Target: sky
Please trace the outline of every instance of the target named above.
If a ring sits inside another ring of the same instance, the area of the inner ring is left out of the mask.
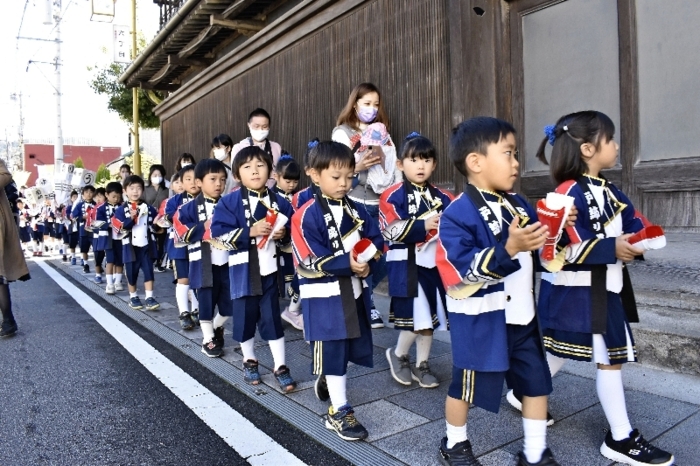
[[[53,62],[56,54],[56,43],[30,40],[18,40],[16,36],[54,39],[53,25],[43,25],[46,15],[46,0],[8,0],[3,2],[3,13],[0,17],[0,61],[3,65],[0,82],[0,139],[17,140],[20,112],[18,100],[10,97],[21,92],[25,140],[47,139],[52,144],[56,134],[56,107],[54,67],[50,64],[34,63],[28,66],[29,60],[40,62]],[[85,140],[90,144],[121,147],[125,153],[128,149],[128,127],[116,114],[107,110],[107,97],[95,94],[88,84],[96,72],[87,69],[96,66],[104,67],[112,61],[112,24],[90,21],[92,0],[62,0],[63,19],[61,23],[62,49],[61,89],[62,93],[62,130],[65,144],[69,143],[71,138]],[[150,0],[137,0],[137,27],[149,43],[157,32],[159,8]],[[115,17],[113,24],[131,25],[131,0],[115,0]]]

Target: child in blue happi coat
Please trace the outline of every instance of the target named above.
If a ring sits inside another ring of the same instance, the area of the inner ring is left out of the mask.
[[[215,212],[211,226],[211,235],[224,244],[230,245],[229,268],[234,319],[233,330],[234,340],[241,342],[246,382],[255,385],[261,381],[254,349],[256,326],[262,339],[268,341],[274,362],[274,374],[283,392],[291,392],[296,386],[285,361],[285,343],[279,308],[278,264],[276,250],[278,241],[282,247],[290,242],[289,230],[285,226],[293,213],[293,209],[285,197],[267,188],[266,183],[272,168],[272,158],[268,153],[256,146],[249,146],[240,150],[233,159],[232,172],[241,185],[231,193],[223,197]]]
[[[88,213],[88,209],[94,207],[95,203],[93,199],[96,189],[91,185],[87,185],[81,189],[82,200],[72,206],[71,219],[75,220],[76,224],[78,241],[78,245],[82,257],[81,264],[84,273],[89,273],[88,256],[89,251],[92,244],[92,232],[85,230],[85,225]]]
[[[94,245],[95,252],[103,252],[106,259],[106,294],[112,294],[123,290],[122,280],[123,274],[122,242],[120,233],[112,228],[112,219],[117,209],[121,206],[123,197],[123,189],[121,183],[117,182],[109,182],[105,189],[106,197],[106,201],[97,208],[95,219],[97,223],[92,227],[97,236]]]
[[[359,440],[367,437],[368,432],[357,420],[346,396],[347,368],[349,362],[368,367],[373,367],[373,349],[370,319],[370,290],[365,279],[381,254],[383,240],[377,225],[361,204],[357,205],[346,196],[352,185],[355,160],[349,148],[339,142],[319,142],[311,151],[308,168],[315,188],[312,198],[295,213],[292,224],[293,248],[299,276],[305,335],[312,345],[313,361],[313,373],[318,376],[315,386],[316,396],[323,401],[331,400],[326,419],[326,427],[334,431],[344,440]]]

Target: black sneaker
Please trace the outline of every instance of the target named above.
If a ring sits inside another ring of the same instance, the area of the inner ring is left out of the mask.
[[[200,327],[199,315],[199,310],[197,309],[191,312],[190,313],[190,318],[195,326],[198,327]]]
[[[542,454],[540,461],[536,463],[532,463],[528,462],[523,452],[522,451],[518,453],[518,466],[560,466],[558,462],[554,458],[551,451],[548,447]]]
[[[336,411],[330,405],[326,418],[325,425],[327,429],[334,430],[342,439],[350,441],[362,440],[368,437],[368,432],[357,420],[354,415],[354,411],[350,405],[345,405]]]
[[[83,267],[83,273],[86,274],[90,273],[90,269],[88,264],[84,264]]]
[[[474,455],[469,440],[458,443],[451,449],[447,449],[447,437],[444,437],[441,442],[439,453],[441,463],[446,466],[482,466],[482,463],[479,462]]]
[[[652,465],[657,466],[663,466],[672,465],[674,461],[673,455],[654,446],[644,439],[637,429],[634,429],[628,438],[618,441],[614,440],[610,431],[608,431],[605,440],[600,449],[602,455],[611,460],[621,463],[636,466]]]
[[[202,345],[201,351],[206,355],[211,358],[221,357],[223,354],[223,349],[215,343],[214,339]]]
[[[65,255],[66,254],[62,255],[62,262],[67,262],[68,260],[67,256]]]
[[[222,348],[224,347],[225,340],[224,339],[224,328],[222,325],[221,327],[215,328],[214,331],[214,337],[213,341]]]
[[[244,371],[244,381],[251,385],[259,385],[261,378],[259,372],[259,366],[258,361],[252,360],[248,360],[243,363]]]
[[[506,399],[510,405],[518,411],[522,412],[522,396],[515,395],[513,390],[509,390],[506,395]],[[547,426],[553,426],[554,422],[553,416],[547,411]]]
[[[325,376],[322,374],[318,376],[315,382],[314,387],[315,394],[318,399],[323,402],[328,401],[330,397]]]
[[[297,386],[297,382],[294,381],[287,366],[282,365],[278,370],[274,372],[274,375],[279,384],[280,388],[283,392],[288,393],[292,392]]]
[[[155,269],[156,272],[161,273],[165,272],[167,270],[161,265],[157,265]]]
[[[5,322],[4,320],[0,326],[0,337],[8,337],[16,334],[18,330],[17,326],[16,321],[13,320]]]
[[[370,313],[371,319],[371,328],[374,329],[382,328],[385,326],[380,314],[378,310],[374,308],[372,308]]]
[[[194,324],[191,319],[190,316],[189,312],[184,312],[179,315],[179,322],[183,330],[191,330],[195,328]]]

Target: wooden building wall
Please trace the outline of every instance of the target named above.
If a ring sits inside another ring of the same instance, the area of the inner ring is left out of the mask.
[[[446,145],[451,127],[466,118],[479,115],[499,116],[516,124],[521,155],[521,177],[517,189],[534,200],[552,189],[546,167],[533,158],[545,126],[568,112],[593,108],[608,113],[616,123],[620,154],[619,166],[606,175],[628,193],[636,206],[653,221],[673,229],[700,231],[700,153],[694,138],[700,118],[700,80],[700,62],[688,59],[687,50],[693,50],[700,39],[700,30],[692,26],[700,21],[700,3],[695,0],[362,0],[320,0],[304,3],[273,31],[264,31],[211,66],[160,105],[164,159],[170,167],[179,153],[186,151],[206,157],[212,135],[227,131],[235,140],[246,136],[245,116],[257,105],[272,113],[272,138],[299,158],[310,137],[329,138],[336,118],[354,84],[367,80],[379,85],[392,122],[390,131],[397,145],[406,134],[417,129],[436,143],[441,159],[434,181],[462,190],[462,182],[446,159]]]
[[[341,15],[332,23],[307,36],[253,68],[242,73],[162,122],[164,159],[171,166],[180,152],[191,152],[199,158],[207,155],[211,138],[220,133],[229,133],[235,141],[247,136],[246,118],[249,112],[257,107],[265,108],[272,116],[271,137],[300,160],[308,141],[314,137],[329,139],[337,117],[353,87],[360,82],[373,82],[379,87],[391,121],[390,133],[398,146],[410,131],[418,131],[435,141],[440,153],[444,154],[450,124],[449,103],[448,50],[447,22],[444,0],[377,0],[368,2],[349,12],[338,11]],[[453,171],[449,163],[440,163],[435,179],[440,182],[452,183]]]

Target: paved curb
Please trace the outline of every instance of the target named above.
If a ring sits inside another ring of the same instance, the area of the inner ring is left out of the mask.
[[[107,295],[101,287],[88,279],[92,275],[87,275],[77,272],[55,260],[47,260],[46,263],[72,277],[78,283],[96,294],[136,322],[188,356],[198,363],[229,383],[236,389],[292,425],[304,432],[315,440],[349,461],[355,463],[383,466],[405,465],[406,464],[366,442],[348,442],[341,439],[333,432],[326,429],[318,415],[306,409],[287,397],[264,385],[252,386],[245,383],[242,371],[221,358],[210,358],[203,354],[199,346],[180,334],[157,321],[144,312],[134,310],[118,297]]]

